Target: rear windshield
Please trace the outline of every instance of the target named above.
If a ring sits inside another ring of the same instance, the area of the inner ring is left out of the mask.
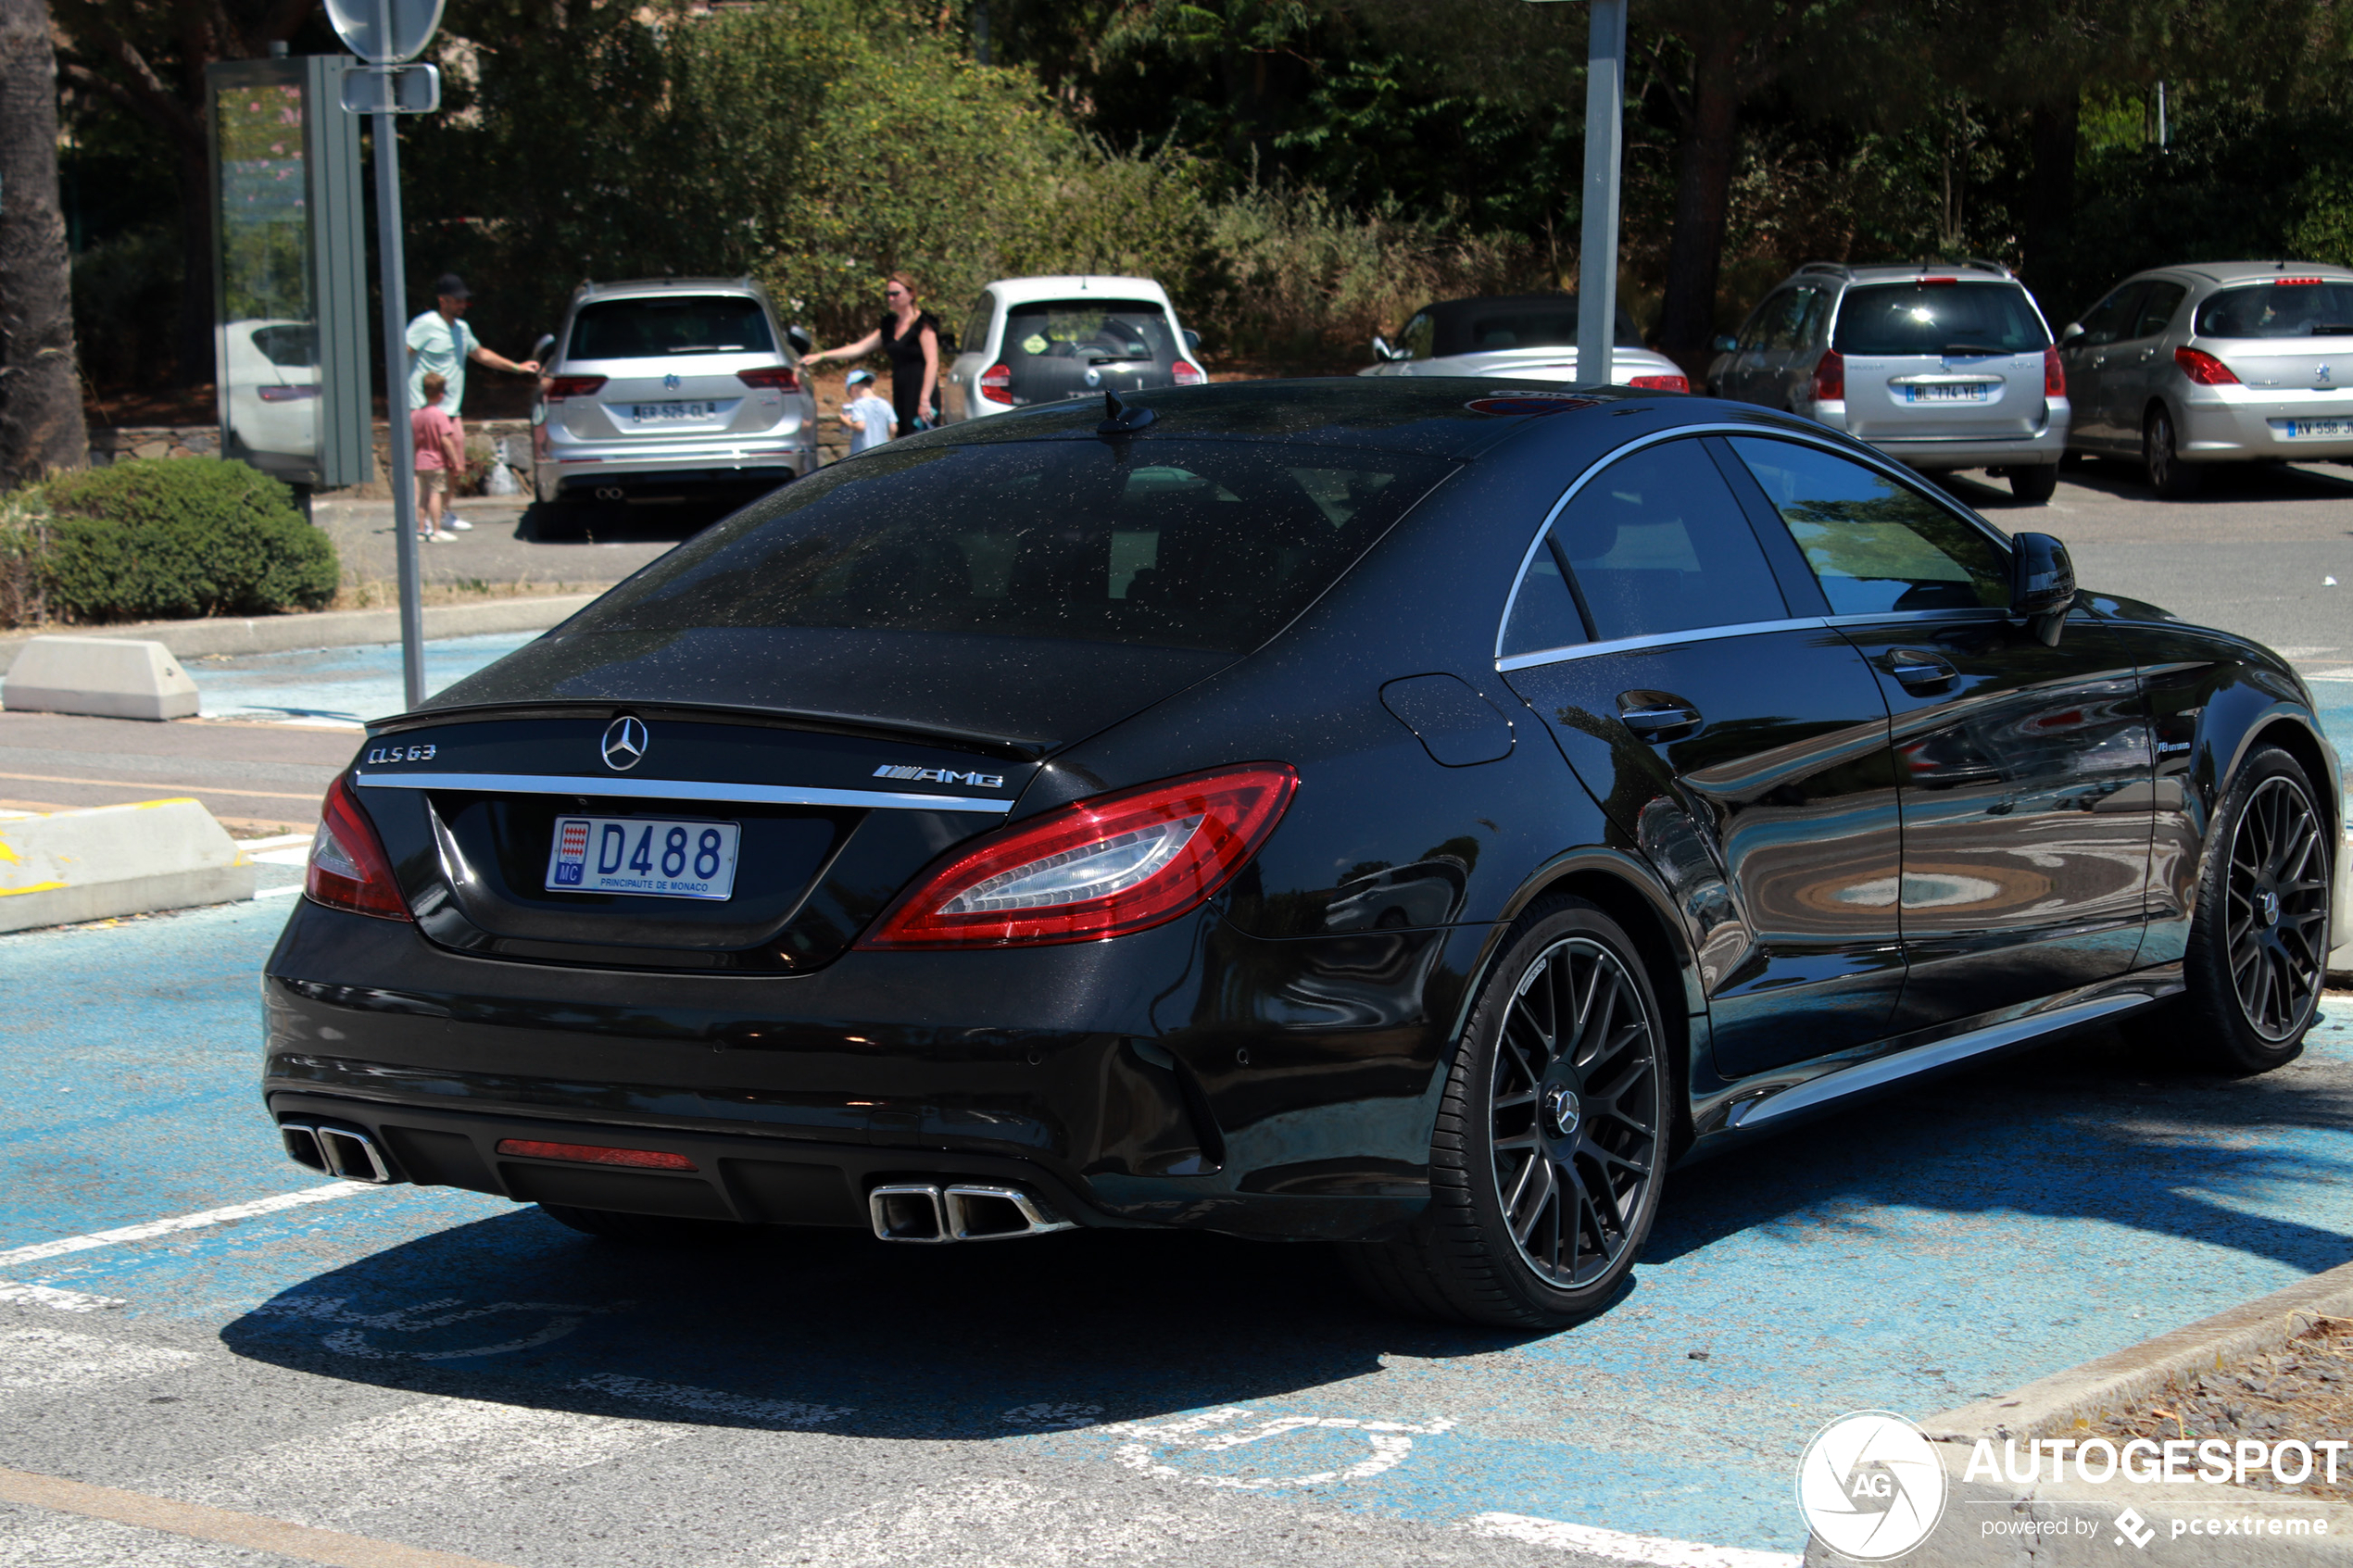
[[[1262,644],[1340,577],[1451,465],[1391,453],[1260,443],[1080,441],[882,449],[790,485],[672,551],[571,622],[563,633],[799,627],[1000,634],[1245,652]]]
[[[730,352],[774,352],[774,342],[759,301],[741,295],[691,295],[598,302],[583,306],[574,318],[567,358],[574,359],[655,358],[691,354]]]
[[[1842,299],[1832,346],[1843,355],[1869,357],[2008,354],[2039,351],[2052,343],[2045,327],[2022,289],[2012,283],[1895,283],[1859,285],[1849,290]]]
[[[2264,283],[2223,290],[2206,300],[2197,310],[2194,331],[2199,335],[2228,338],[2259,339],[2353,334],[2353,283],[2332,282]]]
[[[284,323],[254,328],[251,338],[256,347],[272,365],[283,368],[307,369],[317,364],[317,330],[311,323]]]
[[[1080,364],[1139,360],[1172,365],[1176,357],[1175,336],[1164,307],[1151,301],[1095,299],[1036,302],[1009,307],[1000,359],[1015,367],[1029,358],[1068,360]]]

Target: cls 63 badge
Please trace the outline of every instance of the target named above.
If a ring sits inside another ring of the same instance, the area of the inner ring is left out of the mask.
[[[436,754],[436,746],[430,744],[419,746],[394,746],[371,748],[367,754],[365,760],[369,765],[380,765],[432,759]]]

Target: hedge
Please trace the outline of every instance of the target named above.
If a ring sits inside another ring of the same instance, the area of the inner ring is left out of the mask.
[[[322,608],[334,595],[341,576],[333,543],[301,516],[286,485],[240,462],[209,458],[132,459],[56,477],[44,485],[49,518],[43,584],[50,615],[82,622],[255,614]]]

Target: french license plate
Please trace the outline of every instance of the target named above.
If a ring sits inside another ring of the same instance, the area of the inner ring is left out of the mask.
[[[2337,439],[2353,439],[2353,420],[2296,420],[2290,422],[2289,434],[2295,438]]]
[[[556,821],[546,882],[548,890],[592,892],[721,900],[730,898],[739,844],[739,824],[728,822],[622,817],[564,816]]]
[[[639,403],[632,406],[632,418],[638,422],[709,419],[718,411],[715,403],[706,402],[690,402]]]
[[[1934,383],[1922,385],[1908,385],[1903,388],[1906,403],[1969,401],[1977,402],[1985,400],[1988,389],[1985,383]]]

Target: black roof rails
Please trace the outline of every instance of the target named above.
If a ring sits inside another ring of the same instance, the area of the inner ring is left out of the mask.
[[[1847,265],[1836,262],[1817,260],[1804,263],[1796,270],[1800,273],[1827,273],[1843,277],[1853,277],[1853,269]]]

